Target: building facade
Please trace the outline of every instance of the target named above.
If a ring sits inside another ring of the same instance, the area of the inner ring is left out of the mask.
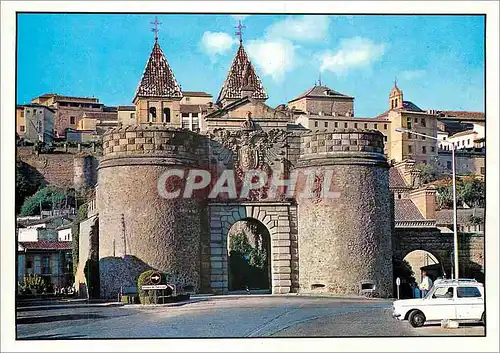
[[[33,142],[41,141],[47,143],[51,142],[54,138],[54,125],[55,111],[51,108],[37,104],[29,104],[23,106],[23,113],[18,115],[24,119],[24,125],[19,125],[19,131],[24,130],[21,136],[26,140]],[[21,119],[19,123],[23,123]]]

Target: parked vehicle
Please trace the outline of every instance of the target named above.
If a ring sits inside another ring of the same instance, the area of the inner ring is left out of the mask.
[[[421,327],[425,322],[440,321],[445,319],[454,320],[461,322],[468,321],[480,321],[484,323],[486,318],[484,300],[484,286],[475,280],[469,279],[462,279],[454,280],[440,279],[435,281],[433,286],[424,299],[412,299],[398,300],[393,303],[393,316],[399,320],[408,320],[413,327]]]

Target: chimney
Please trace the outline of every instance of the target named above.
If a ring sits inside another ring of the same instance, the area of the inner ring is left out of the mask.
[[[430,220],[436,220],[436,190],[434,186],[429,186],[425,188],[419,189],[414,191],[409,194],[410,199],[412,200],[424,217],[425,219]]]

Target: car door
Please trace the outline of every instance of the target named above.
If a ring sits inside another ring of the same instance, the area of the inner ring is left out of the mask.
[[[457,291],[456,306],[457,318],[463,320],[480,320],[483,312],[484,312],[484,299],[482,294],[480,290],[477,286],[458,286]]]
[[[447,285],[448,286],[438,286],[433,289],[429,294],[424,301],[423,308],[424,315],[426,316],[426,320],[431,321],[447,319],[456,319],[455,300],[454,296],[455,294],[455,287]]]

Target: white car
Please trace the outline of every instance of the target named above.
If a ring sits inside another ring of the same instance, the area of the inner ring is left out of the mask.
[[[425,322],[432,321],[439,321],[446,319],[461,321],[480,321],[485,323],[484,285],[474,280],[461,279],[457,280],[436,280],[433,286],[424,298],[420,299],[412,299],[398,300],[393,303],[393,316],[399,320],[408,320],[413,327],[421,327]]]

